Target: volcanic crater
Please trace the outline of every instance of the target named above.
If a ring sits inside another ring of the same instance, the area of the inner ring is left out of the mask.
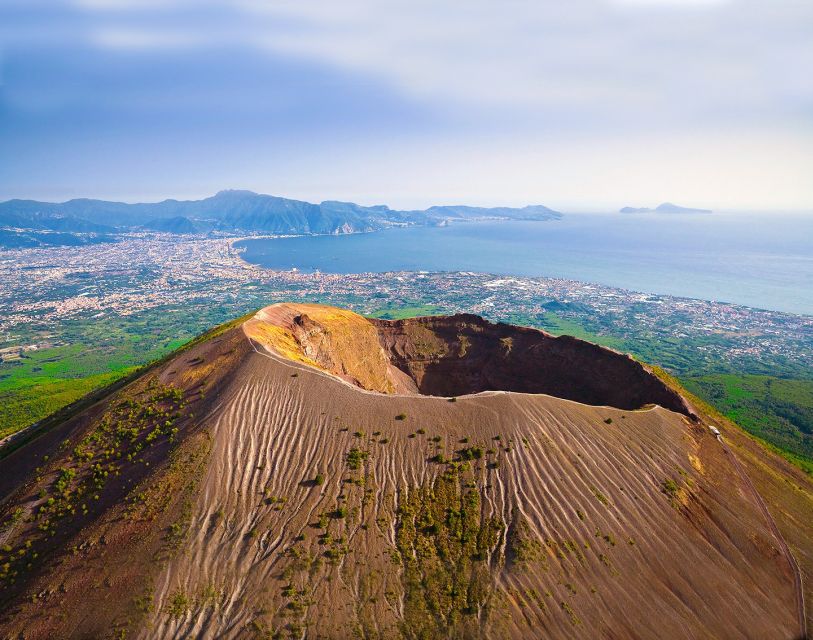
[[[541,330],[491,322],[472,314],[421,317],[398,320],[369,319],[333,308],[316,305],[283,305],[267,307],[247,324],[250,334],[268,348],[285,357],[296,359],[331,373],[355,385],[372,391],[450,397],[496,391],[543,394],[595,406],[608,406],[630,410],[656,404],[687,416],[692,413],[685,400],[643,365],[626,355],[570,336],[555,337]]]
[[[388,321],[368,319],[347,310],[311,304],[277,304],[213,330],[149,368],[52,416],[0,450],[0,638],[219,638],[378,638],[406,640],[565,638],[661,639],[723,638],[781,640],[799,636],[805,611],[783,535],[807,575],[813,570],[813,484],[809,478],[697,403],[689,404],[679,386],[627,356],[581,341],[461,315]],[[712,420],[722,430],[723,442],[709,428]]]

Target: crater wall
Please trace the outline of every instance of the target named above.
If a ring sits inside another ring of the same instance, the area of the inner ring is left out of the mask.
[[[604,405],[631,410],[654,404],[688,415],[692,413],[683,398],[640,363],[621,353],[569,336],[555,337],[540,330],[490,322],[472,314],[426,317],[391,321],[365,318],[352,312],[313,304],[282,304],[265,308],[245,325],[247,334],[280,355],[327,371],[361,388],[388,394],[417,394],[450,397],[489,391],[507,391],[549,395],[595,406]]]
[[[568,336],[555,337],[539,330],[489,322],[475,315],[462,314],[448,317],[428,317],[394,321],[372,320],[378,329],[381,343],[393,364],[414,380],[419,393],[427,395],[454,396],[496,390],[549,395],[592,405],[607,405],[624,409],[636,409],[653,403],[687,415],[691,413],[684,400],[640,363],[628,356],[594,344]]]

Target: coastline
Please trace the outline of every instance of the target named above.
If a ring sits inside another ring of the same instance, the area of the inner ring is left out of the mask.
[[[412,272],[455,273],[466,272],[525,278],[552,278],[602,286],[637,293],[705,301],[804,316],[813,316],[813,291],[806,278],[812,257],[793,255],[775,259],[757,249],[739,251],[733,246],[724,253],[717,252],[709,242],[672,253],[655,246],[643,247],[638,254],[626,246],[614,247],[613,237],[594,249],[596,230],[583,248],[573,232],[559,245],[560,232],[536,231],[537,226],[505,229],[502,224],[479,223],[446,227],[441,229],[411,228],[402,233],[368,232],[334,235],[303,235],[268,238],[245,236],[231,240],[234,250],[245,263],[279,272],[361,274]],[[737,269],[741,262],[751,260],[757,265],[748,270]],[[274,246],[262,242],[274,239],[288,241]]]

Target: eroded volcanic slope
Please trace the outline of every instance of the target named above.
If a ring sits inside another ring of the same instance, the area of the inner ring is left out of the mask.
[[[813,488],[807,478],[727,424],[720,424],[729,449],[708,430],[710,416],[642,365],[623,355],[571,338],[555,338],[538,331],[489,323],[470,315],[385,322],[318,305],[280,304],[211,333],[118,389],[88,400],[0,450],[0,637],[5,638],[271,638],[796,638],[800,630],[793,567],[746,477],[753,481],[806,575],[812,566]],[[739,474],[734,454],[748,474]]]

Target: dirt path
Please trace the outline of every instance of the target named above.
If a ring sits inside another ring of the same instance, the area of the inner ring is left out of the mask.
[[[35,427],[40,424],[40,420],[36,422],[31,424],[0,439],[0,449],[2,449],[5,445],[14,441],[21,437],[30,431]]]
[[[808,640],[803,586],[800,568],[796,560],[768,509],[762,497],[759,493],[737,457],[722,438],[718,436],[725,452],[730,458],[741,479],[751,493],[755,502],[764,516],[775,538],[793,573],[799,631],[798,640]]]

